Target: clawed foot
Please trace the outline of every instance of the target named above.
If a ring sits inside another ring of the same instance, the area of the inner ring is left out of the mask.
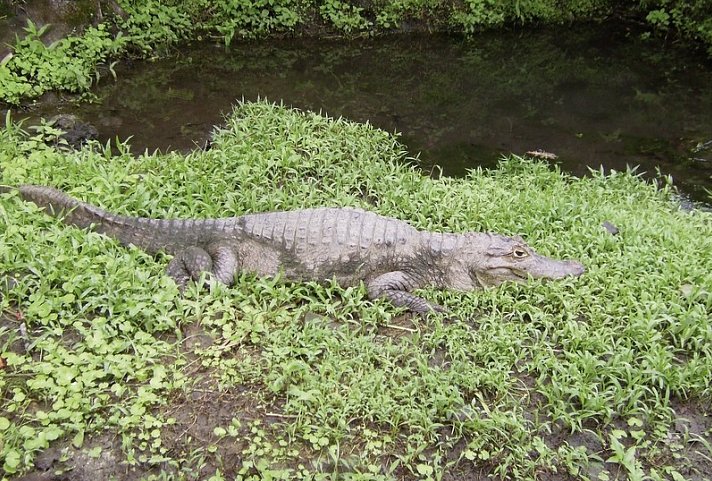
[[[454,319],[454,316],[451,311],[450,311],[444,307],[437,304],[429,303],[428,302],[427,309],[418,312],[417,314],[425,321],[429,315],[434,314],[439,314],[443,315],[447,319]]]
[[[204,272],[198,279],[194,279],[187,277],[173,278],[176,285],[181,296],[185,296],[187,290],[192,286],[200,292],[206,291],[210,293],[216,284],[221,284],[210,272]]]

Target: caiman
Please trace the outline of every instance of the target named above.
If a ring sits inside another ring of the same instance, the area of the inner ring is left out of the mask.
[[[213,219],[159,219],[116,215],[90,204],[81,202],[54,188],[29,185],[15,187],[0,186],[0,192],[18,192],[23,199],[33,202],[50,214],[62,218],[64,223],[106,234],[124,246],[133,245],[153,254],[162,251],[174,256],[166,270],[182,291],[190,280],[198,280],[204,272],[230,286],[239,272],[250,272],[260,276],[274,276],[280,273],[289,281],[337,281],[343,288],[364,282],[370,299],[383,298],[396,305],[421,314],[444,309],[413,294],[412,290],[429,286],[458,291],[468,291],[509,281],[523,281],[529,278],[558,279],[582,274],[585,268],[577,261],[551,259],[538,254],[518,236],[510,237],[491,233],[471,232],[458,234],[433,232],[418,230],[404,221],[355,208],[322,208],[250,214],[236,217]]]

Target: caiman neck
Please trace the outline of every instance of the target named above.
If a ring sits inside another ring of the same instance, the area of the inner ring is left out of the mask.
[[[424,232],[421,245],[422,253],[420,262],[427,267],[428,276],[431,283],[441,288],[460,291],[469,291],[481,287],[471,275],[470,264],[472,260],[469,256],[469,247],[473,240],[472,234],[460,234]]]

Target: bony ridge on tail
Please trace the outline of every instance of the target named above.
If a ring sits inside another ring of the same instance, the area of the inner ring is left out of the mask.
[[[159,219],[116,215],[95,206],[77,200],[54,188],[30,185],[0,186],[0,193],[17,191],[24,200],[33,202],[50,214],[60,217],[67,224],[91,229],[115,239],[124,246],[133,245],[150,253],[165,252],[174,256],[166,269],[182,291],[190,280],[197,280],[206,272],[222,283],[231,285],[239,272],[250,272],[260,276],[273,276],[281,273],[289,281],[337,281],[343,288],[364,282],[370,299],[385,298],[393,304],[421,314],[444,311],[441,307],[413,294],[414,289],[426,287],[463,291],[498,285],[505,281],[523,281],[529,278],[557,279],[581,275],[585,270],[581,263],[570,260],[556,260],[539,255],[520,238],[480,232],[442,233],[418,230],[404,221],[355,208],[320,208],[251,214],[235,217],[211,219]]]

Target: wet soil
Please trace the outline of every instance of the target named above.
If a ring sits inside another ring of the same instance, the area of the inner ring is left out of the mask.
[[[192,392],[179,395],[168,409],[176,420],[175,424],[163,430],[162,438],[172,461],[157,465],[144,462],[127,463],[121,438],[109,433],[101,433],[88,436],[82,449],[74,448],[68,440],[60,441],[38,455],[33,471],[16,479],[24,481],[92,481],[96,479],[119,479],[131,481],[162,473],[180,474],[187,479],[205,479],[218,469],[229,479],[237,475],[247,457],[243,453],[248,446],[249,426],[252,421],[260,420],[266,431],[280,429],[279,414],[267,411],[252,391],[220,390],[205,379]],[[652,449],[638,451],[638,459],[643,461],[641,467],[646,472],[657,466],[675,466],[678,472],[690,481],[706,481],[712,476],[712,464],[702,440],[710,441],[709,432],[712,422],[708,409],[694,402],[677,400],[676,409],[684,426],[676,422],[664,441]],[[624,467],[608,460],[614,454],[603,446],[600,439],[607,438],[616,426],[594,427],[576,433],[555,424],[552,432],[542,437],[546,444],[554,449],[566,445],[578,448],[594,459],[582,472],[570,473],[565,466],[537,473],[537,479],[549,481],[564,481],[580,479],[600,479],[599,474],[607,472],[611,479],[628,479]],[[472,463],[461,457],[468,440],[461,440],[450,450],[446,461],[452,464],[444,473],[443,479],[450,481],[465,479],[475,481],[501,479],[494,474],[496,461]],[[213,430],[215,426],[228,426],[231,419],[239,419],[241,426],[238,437],[217,437]],[[323,463],[315,465],[305,458],[302,463],[310,465],[312,472],[329,472],[335,467]],[[400,468],[395,471],[396,478],[408,481],[418,479],[416,475]],[[206,457],[204,448],[209,445],[214,447],[213,455]],[[282,467],[297,468],[289,463]],[[690,436],[693,432],[700,437]]]
[[[192,381],[189,387],[177,391],[167,404],[154,413],[161,418],[174,420],[161,429],[162,446],[167,449],[164,462],[153,463],[141,458],[141,450],[132,451],[134,462],[127,462],[126,440],[109,432],[88,433],[82,448],[73,447],[70,439],[61,439],[37,455],[34,470],[15,479],[25,481],[92,481],[98,479],[118,479],[130,481],[171,474],[180,479],[206,479],[218,470],[228,479],[233,479],[250,458],[246,453],[251,443],[251,427],[258,426],[268,436],[283,432],[288,416],[282,414],[282,400],[271,395],[266,388],[256,385],[221,388],[209,368],[203,367],[200,362],[188,362],[187,374]],[[537,472],[537,479],[548,481],[565,481],[581,479],[600,479],[599,475],[615,479],[629,479],[624,467],[611,460],[613,453],[605,442],[614,430],[631,430],[625,420],[617,419],[605,424],[593,420],[575,432],[558,420],[549,418],[546,399],[538,390],[536,377],[525,373],[515,373],[520,382],[522,404],[526,419],[548,419],[541,431],[532,433],[553,449],[567,445],[578,449],[589,457],[589,463],[578,472],[570,472],[563,463],[554,469]],[[674,398],[671,403],[675,416],[666,435],[654,445],[638,449],[637,458],[646,473],[657,467],[673,466],[689,481],[712,480],[712,462],[708,448],[712,440],[712,405],[701,400]],[[497,460],[470,462],[463,458],[468,439],[458,439],[447,452],[444,480],[486,481],[500,479],[495,473]],[[189,360],[197,361],[193,349],[210,345],[214,337],[198,325],[191,324],[183,327],[185,354]],[[324,473],[345,471],[323,460],[315,460],[313,451],[296,445],[289,447],[304,451],[305,457],[273,468],[296,468],[298,463],[305,465],[313,472]],[[379,331],[379,335],[407,336],[413,320],[405,314]],[[21,316],[8,314],[0,318],[0,327],[16,330],[22,321]],[[396,479],[408,481],[420,478],[400,466],[394,473]],[[214,430],[216,426],[226,427],[236,425],[236,433],[220,437]],[[448,443],[453,430],[447,421],[443,421],[442,442]],[[18,335],[8,349],[15,352],[23,351],[23,337]],[[620,440],[627,448],[633,445],[629,437]],[[141,442],[132,438],[129,444],[134,448]],[[347,446],[342,446],[342,454],[347,457]],[[532,459],[536,459],[538,452],[531,452]],[[308,315],[305,322],[314,317]]]

